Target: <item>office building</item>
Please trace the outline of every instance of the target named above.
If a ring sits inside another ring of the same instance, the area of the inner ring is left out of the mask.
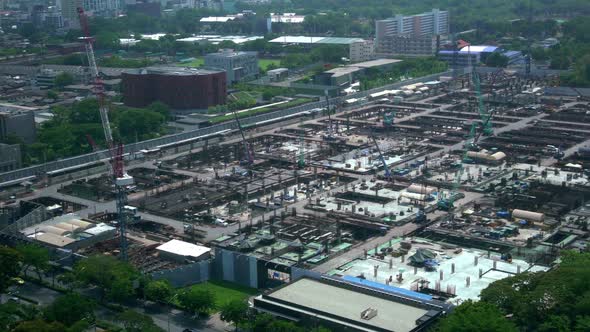
[[[259,72],[257,52],[251,52],[235,51],[232,49],[223,49],[216,53],[207,54],[204,59],[205,67],[210,68],[225,70],[227,83],[229,84],[241,81],[247,79],[256,78]]]
[[[349,48],[349,58],[351,62],[357,62],[366,61],[374,59],[375,55],[375,46],[373,40],[361,40],[350,43]]]
[[[0,159],[0,172],[6,172],[11,171],[17,169],[21,167],[21,154],[20,145],[16,144],[12,145],[0,143],[0,156],[3,156]]]
[[[133,107],[143,107],[160,100],[174,110],[205,110],[212,106],[226,103],[226,76],[223,71],[192,68],[170,67],[149,67],[141,69],[130,70],[122,74],[121,88],[125,105]]]

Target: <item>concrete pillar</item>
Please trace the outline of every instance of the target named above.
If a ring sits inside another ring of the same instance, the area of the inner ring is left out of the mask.
[[[414,267],[414,273],[416,276],[417,272],[417,267]]]
[[[391,271],[393,264],[393,260],[391,257],[389,260],[389,268]]]
[[[520,274],[521,272],[521,266],[519,265],[517,265],[517,274]]]
[[[497,261],[493,261],[493,269],[496,270],[497,268]]]
[[[401,262],[404,263],[405,261],[405,255],[402,255],[401,258]]]
[[[466,287],[469,287],[470,285],[470,277],[468,277],[470,276],[466,277]]]
[[[443,280],[444,274],[443,270],[440,270],[439,272],[440,280]]]
[[[474,259],[474,266],[477,266],[478,264],[478,256],[475,256]]]
[[[374,267],[374,278],[376,278],[378,273],[378,267],[380,266],[376,265]]]
[[[364,254],[364,259],[367,259],[367,256],[368,254],[366,249],[363,250]]]
[[[481,279],[483,274],[483,272],[481,268],[479,270],[479,279]]]
[[[452,263],[451,268],[451,273],[454,274],[455,272],[455,265],[456,264]]]

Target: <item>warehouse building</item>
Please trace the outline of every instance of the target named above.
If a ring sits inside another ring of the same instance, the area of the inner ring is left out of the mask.
[[[444,304],[412,297],[413,292],[407,291],[408,295],[395,294],[368,286],[364,286],[334,278],[323,278],[317,279],[303,278],[266,294],[260,295],[254,299],[254,306],[258,311],[270,313],[277,316],[295,321],[311,319],[318,320],[320,324],[336,330],[360,331],[391,331],[402,332],[419,331],[424,329],[435,321],[449,307]]]
[[[389,59],[377,59],[375,60],[362,62],[335,68],[318,74],[314,78],[316,84],[336,86],[341,87],[345,87],[351,84],[360,77],[365,74],[368,69],[372,69],[380,71],[385,71],[389,70],[397,63],[401,62],[403,60]]]
[[[175,110],[205,110],[212,106],[226,103],[226,76],[224,72],[219,70],[209,70],[193,68],[167,67],[149,67],[141,69],[127,71],[122,74],[122,86],[123,100],[126,106],[137,107],[144,107],[159,100]]]

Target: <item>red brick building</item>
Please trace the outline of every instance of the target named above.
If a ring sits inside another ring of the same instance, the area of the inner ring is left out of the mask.
[[[131,107],[144,107],[154,102],[159,101],[165,103],[171,108],[177,110],[195,110],[204,109],[221,104],[225,104],[227,92],[226,87],[226,76],[224,71],[208,70],[193,68],[171,67],[149,67],[136,70],[132,70],[122,73],[122,81],[121,86],[124,104]]]

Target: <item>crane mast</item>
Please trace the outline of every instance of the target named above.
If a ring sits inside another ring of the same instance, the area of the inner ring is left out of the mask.
[[[81,39],[84,43],[89,67],[93,82],[93,91],[98,101],[101,120],[102,125],[108,150],[110,154],[109,173],[114,183],[116,192],[116,206],[118,218],[118,223],[120,236],[121,256],[122,260],[127,260],[127,241],[126,237],[127,217],[125,206],[127,202],[127,194],[124,187],[133,184],[133,178],[124,172],[123,149],[123,145],[114,143],[112,132],[108,115],[109,109],[105,99],[104,85],[99,75],[94,54],[93,46],[94,38],[90,37],[87,18],[83,8],[79,7],[77,9],[80,22],[84,35]],[[95,145],[90,139],[92,147],[96,150]]]

